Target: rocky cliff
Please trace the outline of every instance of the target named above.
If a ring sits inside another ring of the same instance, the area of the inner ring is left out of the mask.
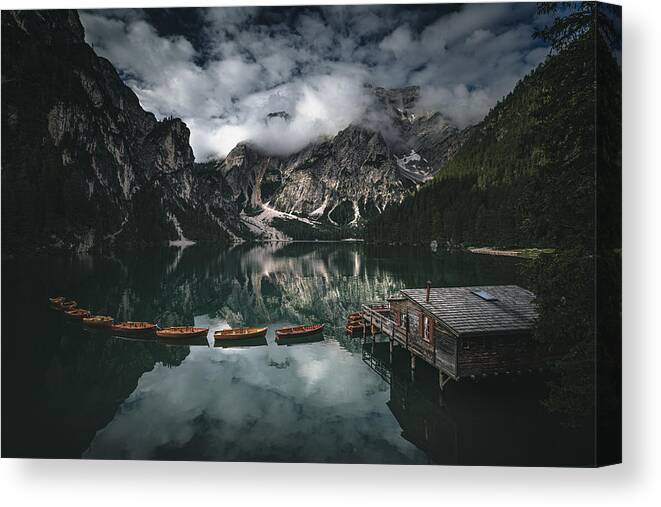
[[[228,240],[234,232],[226,224],[225,215],[232,210],[233,203],[203,202],[197,187],[200,183],[193,173],[193,154],[189,144],[189,130],[179,118],[160,121],[142,109],[135,94],[124,84],[109,61],[99,57],[84,41],[83,29],[75,11],[3,11],[2,18],[2,227],[3,254],[54,248],[83,251],[108,245],[124,246],[191,239]],[[225,183],[216,177],[212,186],[221,196]]]
[[[465,136],[439,113],[418,111],[419,87],[409,87],[402,89],[369,88],[375,99],[360,120],[350,125],[331,138],[321,139],[289,157],[271,156],[250,143],[241,143],[222,161],[210,161],[204,167],[212,167],[223,176],[232,191],[233,198],[241,210],[241,222],[257,237],[274,239],[347,236],[359,234],[359,227],[392,204],[399,203],[408,190],[424,183],[440,171],[460,146]],[[278,112],[268,116],[288,117],[287,112]]]
[[[368,88],[374,99],[362,118],[330,138],[323,138],[292,155],[280,158],[263,152],[248,141],[240,144],[224,159],[195,164],[187,126],[176,117],[158,121],[153,114],[143,110],[135,94],[124,84],[109,60],[97,56],[84,41],[84,33],[76,11],[4,11],[2,17],[2,236],[4,255],[58,248],[82,252],[111,246],[132,247],[154,243],[185,244],[190,241],[232,241],[246,239],[333,238],[359,235],[362,224],[394,203],[399,203],[408,190],[431,179],[446,163],[463,140],[461,133],[438,113],[418,110],[419,88],[412,87],[396,90]],[[290,119],[286,110],[269,114],[264,122]]]

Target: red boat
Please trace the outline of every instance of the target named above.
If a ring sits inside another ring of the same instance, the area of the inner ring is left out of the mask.
[[[243,328],[238,328],[218,330],[214,332],[214,339],[227,341],[234,340],[247,340],[259,338],[265,336],[267,332],[267,328],[249,327],[245,327]]]
[[[80,320],[82,320],[91,316],[91,314],[88,310],[75,308],[70,310],[65,311],[65,316],[69,318]]]
[[[206,338],[208,332],[208,328],[195,327],[189,326],[178,326],[176,327],[167,327],[156,331],[156,335],[160,338],[179,338],[184,339],[202,337]]]
[[[324,324],[315,324],[317,325],[312,325],[289,327],[283,328],[276,330],[276,339],[283,339],[303,337],[317,334],[323,331],[324,327]]]
[[[111,327],[112,332],[121,335],[134,335],[153,334],[156,330],[157,326],[155,324],[146,322],[133,322],[129,321],[127,322],[121,322],[113,324]]]
[[[66,301],[59,303],[56,307],[61,310],[67,312],[65,311],[72,310],[76,308],[77,308],[77,302],[72,300],[70,301]]]

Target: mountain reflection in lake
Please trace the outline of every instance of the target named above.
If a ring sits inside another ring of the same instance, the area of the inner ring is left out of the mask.
[[[3,456],[266,461],[397,463],[570,464],[583,462],[590,451],[584,429],[569,429],[543,410],[544,382],[520,376],[497,384],[490,382],[449,385],[440,401],[433,374],[421,373],[413,384],[400,364],[391,365],[372,349],[368,362],[360,340],[343,334],[345,316],[364,302],[382,299],[400,288],[423,286],[427,279],[438,285],[517,283],[517,259],[462,254],[435,254],[420,248],[376,248],[357,243],[292,243],[239,246],[225,250],[200,245],[183,249],[164,248],[109,256],[58,257],[3,261],[2,336],[3,344],[2,442]],[[249,347],[214,347],[213,338],[183,345],[124,339],[86,331],[47,308],[47,297],[61,293],[72,297],[95,312],[126,320],[150,320],[166,325],[192,325],[208,327],[269,326],[266,341]],[[274,342],[275,328],[301,323],[326,323],[323,341],[283,346]]]

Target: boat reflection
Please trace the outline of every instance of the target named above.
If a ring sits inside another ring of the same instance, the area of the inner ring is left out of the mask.
[[[209,347],[209,342],[207,336],[193,336],[195,337],[173,338],[167,338],[159,337],[158,340],[160,343],[165,344],[171,346],[185,346],[189,347],[194,346],[200,346]]]
[[[324,341],[324,336],[323,331],[317,333],[306,335],[299,336],[281,337],[277,337],[276,343],[279,345],[287,346],[314,343]]]
[[[139,342],[158,342],[159,338],[153,333],[147,333],[125,334],[121,334],[114,332],[110,331],[109,333],[104,333],[109,335],[113,338],[126,341]]]
[[[262,335],[263,336],[249,338],[231,339],[232,340],[224,339],[215,339],[213,347],[216,348],[234,348],[255,347],[262,346],[267,344],[266,336]]]

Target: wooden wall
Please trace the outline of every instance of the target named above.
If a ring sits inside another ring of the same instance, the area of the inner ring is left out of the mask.
[[[438,320],[427,314],[434,321],[433,343],[426,341],[420,333],[419,321],[422,309],[409,299],[389,301],[392,312],[391,318],[400,324],[402,328],[406,327],[406,317],[408,313],[409,342],[408,347],[419,354],[429,363],[455,378],[474,376],[491,375],[495,373],[520,372],[546,367],[549,362],[558,357],[557,352],[535,341],[530,334],[524,333],[506,335],[468,336],[457,337]],[[397,315],[399,311],[399,322]]]
[[[409,346],[422,352],[427,360],[437,368],[442,368],[445,373],[456,376],[457,352],[457,338],[453,335],[436,319],[430,314],[425,313],[434,323],[432,342],[426,342],[420,332],[420,317],[422,308],[407,299],[391,301],[390,304],[393,320],[397,321],[397,311],[400,316],[399,322],[401,327],[406,327],[406,315],[408,315],[409,329]],[[436,348],[435,354],[433,347],[435,342]]]
[[[557,355],[554,351],[534,340],[530,334],[516,334],[512,335],[461,336],[458,357],[458,370],[461,377],[488,374],[524,371],[543,367]]]

